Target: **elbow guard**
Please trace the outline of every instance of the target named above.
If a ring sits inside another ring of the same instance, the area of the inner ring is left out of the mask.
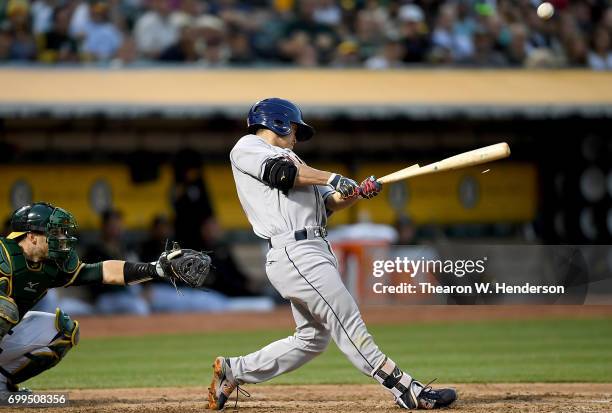
[[[273,158],[266,161],[265,164],[263,176],[263,181],[272,187],[285,192],[292,188],[298,171],[297,167],[291,160],[284,158]]]

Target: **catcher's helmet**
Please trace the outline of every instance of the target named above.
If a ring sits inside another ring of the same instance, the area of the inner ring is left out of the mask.
[[[11,233],[8,238],[15,238],[27,232],[33,232],[46,233],[49,220],[55,209],[55,207],[48,203],[38,202],[33,204],[24,206],[14,212],[11,218]]]
[[[67,211],[44,202],[38,202],[33,204],[24,206],[15,211],[11,218],[11,233],[7,238],[12,239],[16,239],[29,232],[38,232],[46,235],[49,248],[49,258],[53,259],[61,263],[66,260],[76,245],[77,239],[72,235],[77,226],[73,216]]]
[[[287,100],[276,98],[268,98],[255,103],[249,111],[247,119],[248,131],[254,133],[261,128],[265,128],[270,130],[281,136],[288,136],[291,132],[291,123],[297,125],[296,139],[299,141],[305,141],[311,138],[315,132],[314,128],[303,121],[301,110],[293,103]]]

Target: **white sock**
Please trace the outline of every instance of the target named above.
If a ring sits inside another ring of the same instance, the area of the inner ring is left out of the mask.
[[[372,371],[371,375],[397,398],[398,398],[408,391],[413,380],[409,374],[405,373],[390,359],[386,357],[380,366],[379,366]],[[415,396],[416,397],[420,392],[420,388]]]

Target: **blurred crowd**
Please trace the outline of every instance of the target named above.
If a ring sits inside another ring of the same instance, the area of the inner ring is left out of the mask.
[[[251,0],[34,0],[0,0],[0,62],[38,62],[50,64],[98,63],[117,66],[159,63],[195,63],[207,67],[284,65],[306,67],[364,67],[372,69],[396,68],[414,65],[485,67],[589,67],[595,70],[612,69],[612,4],[607,0],[553,0],[555,14],[551,20],[540,19],[535,12],[540,0]]]

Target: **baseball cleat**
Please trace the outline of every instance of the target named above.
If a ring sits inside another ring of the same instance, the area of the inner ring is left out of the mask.
[[[231,371],[229,360],[223,357],[217,357],[212,365],[213,371],[212,381],[208,390],[209,409],[216,410],[222,410],[224,407],[227,401],[236,388],[238,386],[233,379],[230,379]]]
[[[455,390],[451,388],[434,389],[428,385],[424,386],[420,382],[413,380],[410,385],[409,389],[401,396],[396,398],[396,403],[401,407],[407,409],[422,409],[427,410],[441,408],[450,406],[457,398],[457,394]]]
[[[26,387],[20,387],[9,380],[8,379],[5,383],[1,383],[0,386],[0,393],[5,394],[11,394],[9,393],[18,394],[29,394],[33,393],[32,390]]]

